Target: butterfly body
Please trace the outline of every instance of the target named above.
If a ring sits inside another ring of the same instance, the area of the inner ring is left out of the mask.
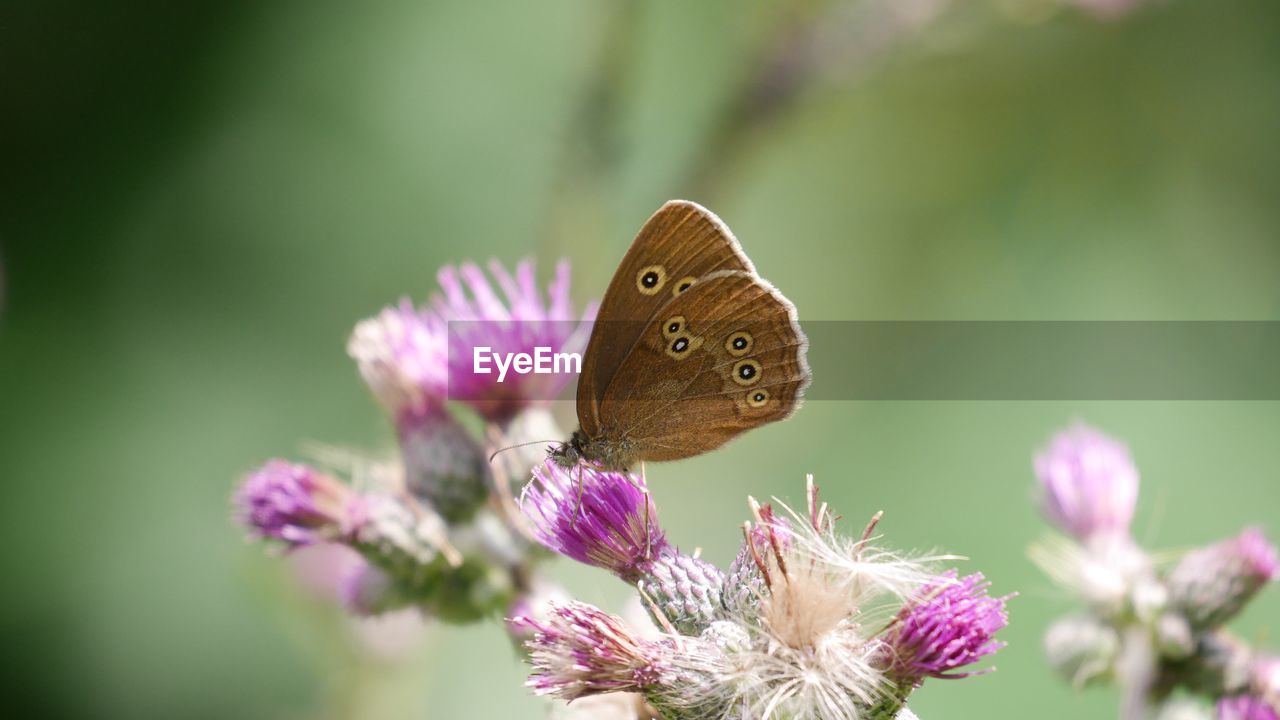
[[[644,224],[607,289],[584,358],[576,397],[580,429],[551,453],[554,460],[569,467],[582,460],[608,470],[629,470],[636,462],[675,460],[710,451],[751,428],[789,416],[795,410],[811,377],[806,359],[807,341],[799,325],[794,306],[765,280],[761,279],[727,227],[713,213],[690,201],[669,201]]]

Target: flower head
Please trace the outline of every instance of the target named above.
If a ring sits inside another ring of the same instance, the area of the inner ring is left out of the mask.
[[[361,499],[345,484],[308,466],[277,459],[270,461],[246,477],[234,498],[238,520],[260,537],[282,540],[293,548],[333,539],[353,532],[364,522],[365,514]]]
[[[1235,549],[1231,554],[1233,561],[1239,563],[1245,574],[1255,578],[1262,582],[1268,582],[1280,579],[1280,555],[1275,546],[1268,541],[1261,529],[1255,527],[1246,529],[1231,542]]]
[[[645,638],[613,617],[582,603],[556,604],[546,618],[513,617],[513,632],[533,632],[527,645],[534,671],[528,684],[537,692],[567,699],[608,692],[638,692],[663,716],[835,720],[900,717],[908,695],[925,675],[964,677],[957,670],[1001,646],[991,636],[1005,625],[1004,598],[991,599],[980,575],[959,579],[952,573],[938,578],[932,564],[942,558],[904,558],[878,546],[872,536],[878,514],[861,535],[847,538],[836,533],[834,517],[809,479],[807,511],[778,516],[770,506],[750,501],[755,522],[744,525],[744,548],[727,574],[702,561],[680,554],[643,520],[654,518],[646,493],[625,476],[581,467],[567,470],[549,461],[539,469],[522,502],[539,538],[555,551],[607,568],[636,583],[653,618],[665,633]],[[911,661],[904,679],[891,665],[898,658]]]
[[[532,526],[532,532],[541,544],[558,553],[587,564],[607,569],[631,582],[637,581],[655,556],[670,547],[657,523],[657,511],[640,477],[595,469],[583,463],[568,469],[549,459],[533,470],[534,479],[526,488],[521,499],[522,510]]]
[[[861,535],[846,539],[837,533],[831,511],[817,501],[817,489],[809,478],[807,514],[788,509],[785,523],[768,507],[752,503],[757,525],[747,529],[741,561],[755,563],[758,582],[752,582],[754,598],[725,604],[728,616],[749,638],[742,648],[731,650],[719,675],[725,682],[726,707],[743,708],[742,716],[763,718],[810,717],[821,719],[880,717],[879,707],[896,702],[897,689],[883,663],[884,643],[876,631],[898,609],[899,603],[932,576],[930,559],[902,558],[872,543],[875,518]],[[752,577],[740,569],[730,573],[729,579]],[[737,590],[726,583],[724,595],[732,598]]]
[[[1280,720],[1280,715],[1274,707],[1263,699],[1249,695],[1239,695],[1220,699],[1217,705],[1218,720]]]
[[[475,359],[476,349],[487,348],[492,357],[536,356],[540,347],[553,358],[555,353],[581,353],[585,348],[596,307],[590,305],[580,317],[575,317],[570,300],[570,271],[568,261],[560,261],[544,301],[536,283],[533,261],[527,260],[517,265],[514,276],[494,260],[489,263],[490,271],[507,300],[500,299],[480,269],[471,263],[441,269],[438,278],[443,294],[434,298],[430,312],[448,323],[449,396],[468,403],[491,421],[505,421],[533,402],[552,400],[575,376],[570,368],[551,365],[549,374],[509,372],[504,377],[499,369],[490,367],[488,373],[476,372]]]
[[[642,692],[658,684],[669,669],[669,650],[659,643],[641,638],[619,619],[581,601],[549,606],[546,620],[518,616],[508,620],[523,630],[532,629],[532,637],[526,644],[534,670],[527,684],[539,695],[552,695],[568,700],[595,694],[618,692]]]
[[[1189,553],[1169,572],[1168,581],[1171,602],[1184,613],[1196,628],[1218,627],[1232,618],[1268,583],[1280,577],[1280,561],[1275,547],[1270,544],[1259,529],[1250,527],[1237,536]]]
[[[1048,448],[1036,456],[1034,465],[1043,493],[1042,509],[1049,520],[1066,532],[1081,540],[1101,533],[1127,533],[1133,516],[1138,493],[1139,475],[1125,446],[1111,438],[1087,426],[1079,425],[1055,436]]]
[[[444,325],[439,319],[417,310],[408,298],[403,298],[397,305],[385,308],[381,313],[357,324],[347,346],[348,353],[356,360],[361,375],[379,401],[399,422],[437,409],[442,405],[447,392],[448,379],[447,350]]]
[[[1005,605],[1010,596],[993,598],[988,595],[989,584],[979,572],[960,579],[953,569],[925,585],[914,599],[901,610],[885,636],[892,670],[896,676],[918,682],[926,677],[960,678],[975,674],[971,671],[957,672],[1004,647],[1005,643],[995,640],[994,635],[1009,623]]]
[[[476,353],[479,349],[488,359],[513,357],[521,353],[534,357],[542,347],[546,353],[582,353],[595,312],[594,305],[575,318],[569,298],[570,270],[566,261],[558,264],[554,281],[548,286],[546,302],[537,286],[533,261],[518,263],[514,276],[494,260],[488,267],[506,299],[500,298],[483,272],[474,263],[443,267],[438,275],[441,292],[427,305],[416,309],[408,299],[357,325],[347,349],[357,361],[362,375],[382,403],[399,418],[451,398],[468,403],[490,421],[507,421],[531,403],[553,399],[574,376],[568,367],[549,373],[498,372],[493,366],[477,373]]]

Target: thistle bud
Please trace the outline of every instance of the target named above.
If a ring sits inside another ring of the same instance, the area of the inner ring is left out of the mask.
[[[720,590],[724,580],[723,572],[711,564],[668,547],[659,553],[637,584],[638,589],[649,597],[656,609],[675,630],[684,635],[698,635],[715,619],[721,608]],[[664,624],[657,618],[660,627]]]
[[[1079,425],[1056,436],[1048,448],[1035,457],[1034,467],[1043,492],[1042,509],[1047,518],[1064,531],[1081,540],[1099,534],[1127,534],[1133,516],[1138,493],[1139,475],[1126,447],[1117,441],[1087,426]]]
[[[1264,586],[1280,575],[1280,564],[1275,547],[1268,543],[1260,530],[1251,527],[1236,537],[1190,552],[1170,571],[1167,579],[1171,605],[1180,610],[1198,631],[1218,627],[1232,619]]]
[[[307,465],[290,463],[283,460],[272,460],[246,477],[234,498],[238,521],[262,538],[282,540],[290,549],[345,537],[358,531],[367,518],[364,500],[342,482]]]

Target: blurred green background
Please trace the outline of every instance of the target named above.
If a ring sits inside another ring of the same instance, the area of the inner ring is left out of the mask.
[[[283,560],[266,557],[229,522],[228,498],[238,475],[270,455],[298,456],[306,439],[379,451],[393,436],[342,350],[351,325],[403,294],[426,298],[440,264],[468,258],[572,257],[578,298],[598,296],[636,228],[665,199],[685,196],[710,206],[732,226],[759,268],[811,319],[1280,319],[1280,6],[1272,0],[1169,0],[1109,22],[1047,0],[827,2],[253,3],[125,2],[9,4],[1,14],[0,242],[4,295],[0,318],[0,541],[5,549],[0,611],[7,701],[42,717],[378,718],[543,717],[544,707],[520,686],[525,673],[498,627],[428,628],[387,652],[369,651],[338,611],[304,593]],[[798,499],[808,471],[851,523],[882,508],[890,543],[963,553],[1004,592],[1019,591],[996,674],[959,683],[930,682],[912,701],[921,718],[1114,717],[1113,692],[1072,693],[1041,661],[1040,632],[1071,604],[1025,559],[1025,546],[1044,531],[1032,505],[1030,454],[1056,429],[1081,418],[1129,441],[1144,475],[1137,534],[1155,548],[1180,548],[1217,539],[1255,522],[1280,535],[1280,404],[1272,402],[813,402],[794,418],[704,457],[648,469],[668,535],[722,563],[735,552],[747,494]],[[554,568],[585,599],[618,607],[625,589],[606,574],[560,564]],[[1279,647],[1280,592],[1271,591],[1236,626]]]

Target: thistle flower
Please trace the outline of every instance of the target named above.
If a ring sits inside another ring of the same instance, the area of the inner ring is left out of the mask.
[[[1188,553],[1169,573],[1167,580],[1172,605],[1182,611],[1196,629],[1217,627],[1230,620],[1268,583],[1280,576],[1280,561],[1275,547],[1268,543],[1260,529],[1250,527],[1236,537]]]
[[[568,371],[546,374],[490,373],[476,372],[475,349],[484,347],[496,358],[522,353],[533,355],[538,347],[554,353],[582,353],[596,312],[593,304],[576,318],[569,298],[570,272],[568,262],[559,263],[545,302],[536,284],[533,261],[527,259],[518,264],[514,276],[496,261],[489,262],[489,271],[506,297],[500,298],[482,271],[473,263],[444,267],[437,273],[441,291],[429,304],[417,309],[408,299],[357,325],[347,349],[357,361],[362,375],[380,400],[398,419],[449,399],[467,402],[491,422],[506,422],[530,404],[554,399],[574,374]]]
[[[930,559],[903,559],[870,543],[874,519],[860,538],[846,539],[836,533],[832,514],[817,499],[817,489],[809,477],[807,517],[790,510],[783,542],[778,520],[766,506],[753,505],[758,527],[775,533],[747,533],[748,552],[757,564],[763,586],[758,603],[742,603],[729,616],[750,638],[745,648],[726,653],[726,667],[717,673],[724,685],[725,707],[740,708],[742,717],[765,718],[812,717],[817,719],[891,717],[897,714],[911,688],[895,686],[884,667],[885,642],[874,630],[876,623],[931,577]],[[763,537],[768,544],[762,546],[756,541]]]
[[[448,350],[443,323],[439,319],[418,311],[408,298],[402,298],[397,305],[386,308],[377,315],[357,323],[347,346],[348,353],[356,362],[361,375],[378,400],[399,424],[417,416],[437,414],[448,391]]]
[[[1220,699],[1217,705],[1218,720],[1280,720],[1280,715],[1274,707],[1263,699],[1249,695],[1239,695]]]
[[[551,695],[567,700],[595,694],[618,692],[644,692],[656,685],[671,671],[670,651],[658,642],[643,639],[626,626],[622,620],[584,602],[550,605],[546,621],[523,616],[514,617],[509,622],[533,629],[533,638],[526,643],[534,670],[526,684],[538,695]]]
[[[361,498],[343,483],[306,465],[274,459],[247,476],[234,497],[238,521],[260,537],[283,540],[291,549],[351,535],[366,521],[366,509]]]
[[[670,546],[657,523],[657,511],[640,477],[599,470],[583,464],[567,469],[549,459],[533,470],[534,478],[522,495],[520,503],[535,538],[547,548],[580,562],[609,570],[630,583],[637,582],[648,570],[657,556],[669,550]]]
[[[1042,509],[1047,518],[1064,531],[1082,540],[1098,534],[1127,534],[1134,512],[1138,492],[1139,476],[1126,447],[1113,439],[1087,426],[1078,425],[1054,437],[1048,448],[1036,456],[1034,466],[1043,492]]]
[[[954,569],[925,585],[914,599],[901,610],[884,637],[889,653],[890,673],[907,681],[919,683],[926,677],[947,678],[963,678],[986,671],[957,672],[1004,647],[1005,643],[995,640],[994,635],[1009,623],[1005,604],[1011,596],[993,598],[988,595],[989,584],[979,572],[960,579]]]
[[[444,267],[437,276],[444,295],[433,299],[431,312],[448,323],[449,397],[469,403],[490,421],[506,422],[529,404],[554,399],[574,376],[572,370],[554,368],[551,374],[508,374],[503,379],[494,367],[490,373],[477,373],[474,362],[476,348],[488,347],[495,357],[521,353],[533,356],[538,347],[553,353],[581,353],[585,348],[597,308],[592,304],[576,319],[570,303],[570,271],[568,261],[560,261],[544,302],[535,282],[534,263],[529,259],[518,264],[514,277],[495,261],[489,262],[489,269],[507,299],[504,304],[476,265],[465,263],[458,268]]]
[[[1129,532],[1138,485],[1137,473],[1123,445],[1081,425],[1057,437],[1049,450],[1036,458],[1036,471],[1045,490],[1045,516],[1075,538],[1055,537],[1031,547],[1031,557],[1057,582],[1081,595],[1089,604],[1086,613],[1062,618],[1050,628],[1044,645],[1051,664],[1078,686],[1095,679],[1110,678],[1123,689],[1122,716],[1149,715],[1153,705],[1160,720],[1207,718],[1207,707],[1176,700],[1175,690],[1222,700],[1217,707],[1218,718],[1276,718],[1280,666],[1219,627],[1231,619],[1268,583],[1280,576],[1280,557],[1258,528],[1247,529],[1237,536],[1188,553],[1167,572],[1157,572],[1153,557],[1135,543]]]
[[[904,709],[907,696],[925,676],[964,677],[956,670],[1000,647],[990,636],[1005,624],[1004,599],[988,598],[982,577],[935,576],[931,564],[940,558],[905,559],[873,543],[874,518],[860,537],[846,538],[836,533],[834,519],[809,478],[807,512],[778,517],[770,506],[750,501],[755,522],[746,524],[744,546],[727,576],[706,563],[680,555],[663,539],[645,562],[643,537],[658,537],[640,518],[654,515],[647,496],[624,476],[583,468],[580,508],[570,472],[550,463],[539,468],[523,502],[541,540],[558,551],[634,579],[663,633],[648,639],[597,609],[577,603],[557,607],[548,620],[512,619],[513,625],[532,623],[536,634],[529,644],[534,672],[528,684],[537,692],[569,699],[605,692],[639,692],[663,717],[846,720],[881,720],[914,717]],[[915,664],[893,673],[893,660],[911,658]],[[685,625],[670,607],[685,602]]]

